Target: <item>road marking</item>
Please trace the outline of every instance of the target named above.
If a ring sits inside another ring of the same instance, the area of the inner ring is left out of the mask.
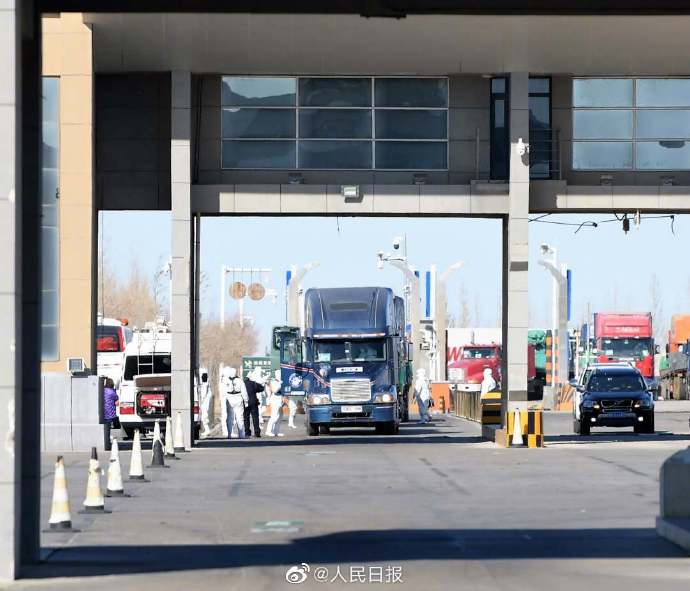
[[[304,521],[280,520],[271,520],[273,521],[256,522],[251,529],[251,533],[257,533],[278,532],[295,533],[301,531],[304,524]]]

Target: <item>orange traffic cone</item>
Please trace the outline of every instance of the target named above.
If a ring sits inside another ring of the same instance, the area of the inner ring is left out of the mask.
[[[54,482],[54,487],[51,512],[49,520],[49,529],[43,531],[48,533],[71,532],[79,532],[80,530],[72,528],[70,509],[63,456],[58,456],[55,467]]]

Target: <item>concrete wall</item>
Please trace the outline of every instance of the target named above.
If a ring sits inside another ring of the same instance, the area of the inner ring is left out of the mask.
[[[450,76],[449,81],[449,171],[427,172],[427,183],[431,185],[453,184],[465,185],[478,178],[487,179],[489,174],[490,106],[490,80],[479,76]],[[192,107],[193,113],[192,121],[193,155],[192,180],[193,184],[287,184],[289,171],[249,171],[221,169],[221,138],[220,75],[202,75],[193,77]],[[392,184],[405,185],[412,184],[415,171],[399,172],[377,171],[303,171],[302,175],[306,184]],[[479,174],[476,173],[476,161],[477,133],[479,133]]]
[[[93,332],[95,299],[92,295],[94,265],[96,258],[96,235],[93,193],[93,139],[94,133],[92,112],[93,98],[92,34],[90,26],[84,24],[80,14],[65,13],[58,17],[43,17],[43,75],[59,77],[60,156],[59,167],[59,302],[59,355],[57,360],[42,363],[42,371],[65,371],[67,357],[83,357],[90,368],[95,368],[95,357]]]
[[[95,92],[96,118],[96,160],[98,207],[105,210],[134,209],[149,210],[170,209],[170,73],[138,73],[134,74],[101,74],[96,76]]]

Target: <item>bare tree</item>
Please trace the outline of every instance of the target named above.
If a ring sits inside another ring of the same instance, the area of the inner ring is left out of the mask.
[[[660,283],[656,273],[651,274],[649,286],[649,303],[653,324],[653,332],[655,343],[661,346],[665,343],[667,336],[667,323],[664,310],[663,299]]]
[[[161,315],[161,308],[157,302],[155,280],[146,278],[136,261],[132,266],[126,279],[120,280],[112,270],[107,259],[101,259],[99,263],[98,300],[98,309],[102,316],[121,319],[126,318],[131,326],[142,327],[148,321],[154,321]]]

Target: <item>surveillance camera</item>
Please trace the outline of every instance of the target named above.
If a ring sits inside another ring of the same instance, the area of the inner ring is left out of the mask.
[[[550,251],[551,250],[548,244],[544,243],[540,245],[540,247],[542,254],[548,254]]]
[[[377,262],[377,267],[380,271],[381,270],[384,268],[384,263],[382,259],[380,257],[379,260]]]
[[[400,248],[401,241],[400,237],[395,237],[393,240],[393,248],[397,250],[398,249]]]

